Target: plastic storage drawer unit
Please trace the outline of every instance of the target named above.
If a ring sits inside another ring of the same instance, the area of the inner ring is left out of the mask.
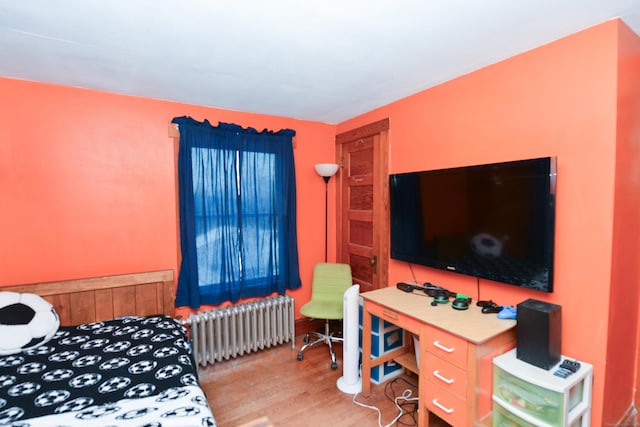
[[[592,374],[592,366],[587,363],[582,362],[580,368],[574,373],[564,378],[554,375],[558,369],[559,364],[547,370],[535,366],[516,358],[515,350],[494,358],[493,381],[493,408],[497,415],[494,419],[494,426],[502,425],[527,426],[531,425],[540,426],[588,426],[590,417]],[[497,425],[496,420],[505,420],[507,416],[501,416],[504,410],[516,417],[512,424],[503,423]]]

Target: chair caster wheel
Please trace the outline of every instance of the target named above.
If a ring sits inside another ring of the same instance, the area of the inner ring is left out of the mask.
[[[332,362],[331,365],[331,369],[336,370],[338,366],[339,365],[335,362]]]
[[[303,355],[302,353],[298,353],[297,358],[298,361],[302,361],[303,359]]]
[[[303,343],[308,343],[310,340],[310,338],[308,334],[307,333],[304,337],[303,341],[305,342]]]

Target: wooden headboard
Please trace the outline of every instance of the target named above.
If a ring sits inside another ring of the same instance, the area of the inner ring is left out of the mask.
[[[175,279],[172,270],[157,271],[92,278],[78,279],[0,287],[0,291],[7,291],[38,294],[52,303],[60,318],[61,326],[67,326],[104,320],[127,315],[136,315],[165,314],[173,317],[175,313],[173,284]]]

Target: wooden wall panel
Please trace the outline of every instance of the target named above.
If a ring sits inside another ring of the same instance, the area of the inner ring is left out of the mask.
[[[69,294],[70,299],[71,317],[72,324],[76,324],[92,322],[96,318],[95,299],[94,291],[83,291]]]
[[[156,284],[152,283],[150,284],[140,285],[135,287],[136,314],[137,312],[141,315],[147,315],[156,313],[158,311],[156,309],[158,300],[156,294]]]
[[[116,317],[131,315],[166,314],[173,317],[175,312],[172,269],[159,271],[102,277],[30,284],[2,287],[0,291],[24,292],[34,293],[42,296],[54,306],[63,326],[106,320]]]
[[[114,316],[113,297],[113,289],[99,289],[94,292],[95,305],[96,317],[99,318],[106,319],[116,317]]]
[[[173,317],[175,314],[175,299],[174,282],[172,276],[171,280],[166,281],[161,283],[162,292],[161,290],[162,299],[162,303],[158,306],[163,308],[162,313],[168,313],[170,312]]]
[[[72,324],[71,313],[71,308],[70,298],[69,294],[64,294],[60,295],[55,295],[43,296],[48,301],[55,307],[61,323],[63,325],[67,325]]]
[[[125,316],[132,313],[139,314],[136,310],[136,294],[134,286],[123,287],[117,288],[113,290],[113,313],[114,317],[118,317]]]

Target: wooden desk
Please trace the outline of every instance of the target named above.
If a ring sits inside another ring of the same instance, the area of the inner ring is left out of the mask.
[[[515,347],[515,320],[501,320],[494,314],[485,314],[474,304],[467,310],[453,310],[450,304],[430,306],[432,299],[420,292],[408,293],[390,287],[360,294],[363,299],[362,378],[363,393],[366,397],[370,392],[370,368],[392,359],[402,364],[410,355],[409,338],[405,336],[403,347],[375,359],[371,359],[371,314],[384,319],[419,337],[420,366],[419,371],[419,427],[429,427],[429,411],[434,413],[454,427],[480,425],[489,422],[492,405],[492,358]]]

